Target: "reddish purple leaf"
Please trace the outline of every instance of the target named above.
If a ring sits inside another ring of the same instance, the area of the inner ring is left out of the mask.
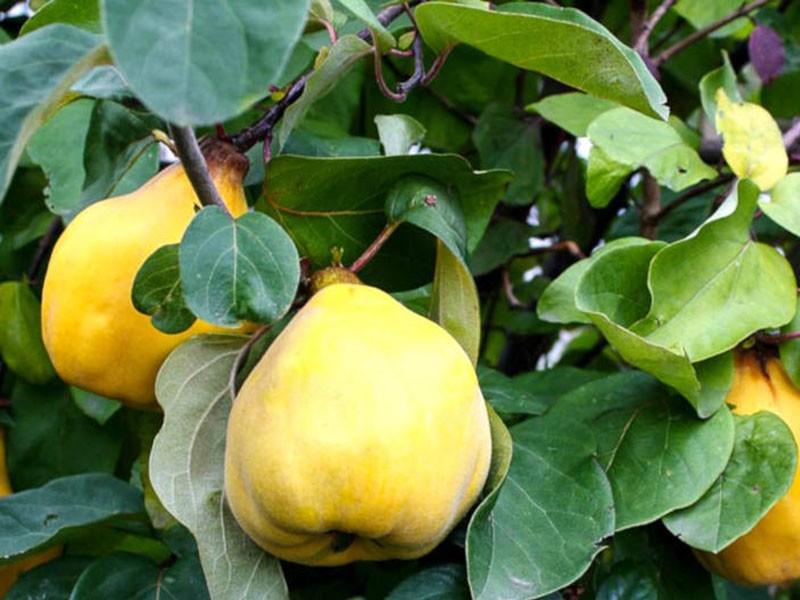
[[[770,27],[759,24],[750,35],[748,42],[748,49],[751,63],[763,83],[768,84],[780,75],[784,67],[786,56],[783,42],[777,33]]]

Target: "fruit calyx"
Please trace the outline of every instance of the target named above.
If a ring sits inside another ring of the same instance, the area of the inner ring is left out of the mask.
[[[333,265],[317,271],[311,274],[309,281],[309,288],[311,295],[315,294],[327,286],[340,283],[363,284],[363,282],[351,271],[347,268],[342,266]]]
[[[249,169],[250,161],[245,155],[239,152],[233,144],[215,137],[207,137],[200,140],[199,144],[202,154],[206,161],[210,175],[215,179],[220,176],[226,177],[241,184]]]

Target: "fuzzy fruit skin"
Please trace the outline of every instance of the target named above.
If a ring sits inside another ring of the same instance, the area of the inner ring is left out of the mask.
[[[486,480],[491,456],[491,441],[487,410],[471,362],[456,341],[438,325],[408,310],[383,291],[365,285],[333,284],[316,293],[274,342],[246,380],[235,401],[228,424],[225,469],[225,495],[238,522],[253,540],[278,558],[309,565],[333,566],[360,560],[410,559],[426,554],[439,544],[475,502]]]
[[[182,166],[176,163],[161,172],[139,189],[129,194],[97,202],[79,213],[63,232],[54,248],[45,277],[42,298],[42,330],[45,347],[58,374],[66,382],[138,408],[156,408],[154,385],[158,369],[172,349],[191,336],[221,329],[199,320],[183,333],[171,335],[160,332],[151,324],[149,316],[139,313],[132,304],[131,289],[137,271],[150,254],[162,245],[178,243],[200,204]],[[243,215],[247,208],[242,182],[247,169],[246,159],[217,142],[206,153],[210,176],[233,216]]]
[[[16,582],[20,574],[60,556],[61,552],[61,547],[55,547],[38,554],[27,557],[17,561],[0,567],[0,598],[3,598]],[[5,448],[5,431],[0,427],[0,496],[5,496],[13,493],[8,475]]]
[[[796,476],[789,490],[751,530],[718,553],[696,552],[699,560],[707,569],[739,585],[756,586],[785,583],[800,578],[800,478]],[[777,358],[766,358],[763,368],[755,352],[737,353],[734,383],[726,399],[735,413],[747,415],[763,410],[770,411],[780,416],[790,428],[796,442],[800,446],[800,391],[794,386]]]

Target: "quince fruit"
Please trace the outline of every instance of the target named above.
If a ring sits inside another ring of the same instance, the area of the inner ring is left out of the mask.
[[[236,398],[228,424],[225,463],[225,493],[232,512],[246,533],[260,546],[279,558],[308,565],[333,566],[359,560],[413,559],[429,552],[444,539],[477,499],[487,477],[491,455],[491,439],[487,410],[472,364],[458,343],[442,327],[407,309],[387,294],[367,285],[336,283],[319,290],[279,335],[246,380]]]
[[[0,566],[0,598],[4,597],[13,586],[21,574],[53,559],[61,555],[61,547],[54,547],[40,553],[26,557],[12,563]],[[13,493],[8,474],[6,462],[5,443],[5,432],[0,427],[0,496],[5,496]]]
[[[139,408],[157,408],[154,387],[157,370],[173,348],[195,334],[222,330],[198,319],[188,330],[177,334],[164,334],[152,325],[149,317],[138,312],[132,304],[131,289],[138,270],[151,253],[162,246],[179,242],[200,204],[182,166],[175,164],[162,171],[139,189],[129,194],[100,201],[82,210],[66,228],[55,245],[45,277],[42,298],[42,330],[45,346],[58,375],[68,383]],[[242,182],[249,165],[247,159],[228,144],[213,138],[203,142],[203,151],[211,178],[233,216],[244,214],[247,208]]]
[[[739,585],[756,586],[785,583],[800,578],[800,479],[796,475],[790,489],[751,530],[717,553],[696,551],[697,558],[709,570]],[[800,446],[800,392],[791,381],[776,357],[760,358],[755,351],[736,354],[735,379],[725,401],[733,407],[733,413],[748,415],[764,410],[773,412],[782,418],[791,430],[796,442]]]

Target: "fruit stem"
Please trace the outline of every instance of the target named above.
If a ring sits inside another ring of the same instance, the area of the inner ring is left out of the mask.
[[[178,155],[191,184],[203,206],[218,206],[226,215],[231,216],[230,212],[218,192],[209,174],[207,165],[199,146],[194,130],[190,127],[185,127],[169,124],[170,133],[174,141]]]
[[[260,326],[240,349],[236,357],[230,374],[229,385],[231,395],[235,400],[236,390],[236,377],[253,347],[271,328],[274,323],[271,323]]]
[[[357,260],[352,263],[348,270],[352,273],[356,273],[366,266],[394,232],[400,224],[399,220],[387,224],[368,248],[362,254]]]

